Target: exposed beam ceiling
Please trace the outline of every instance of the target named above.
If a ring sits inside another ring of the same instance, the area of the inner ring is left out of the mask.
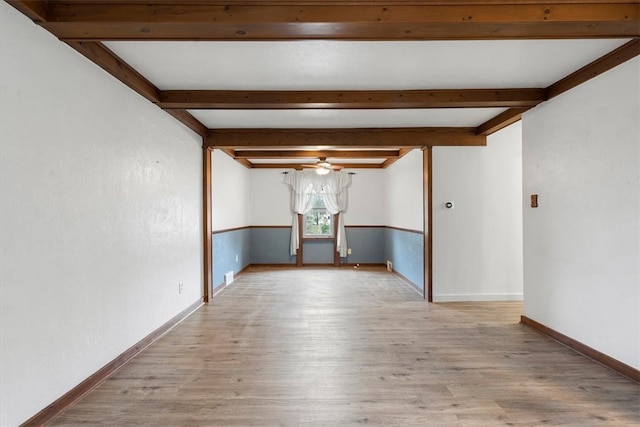
[[[148,80],[116,55],[101,43],[97,42],[81,42],[69,41],[67,44],[126,85],[147,99],[153,102],[158,102],[159,90]]]
[[[292,169],[301,170],[306,167],[308,168],[309,164],[295,163],[251,163],[251,168],[264,169]],[[341,166],[346,169],[381,169],[385,167],[383,163],[377,163],[373,164],[367,163],[340,163],[332,162],[333,165]]]
[[[170,110],[164,110],[169,114],[202,137],[206,137],[209,133],[209,129],[187,111],[185,110],[172,109]]]
[[[310,150],[235,150],[233,154],[234,159],[243,158],[250,159],[254,158],[269,159],[296,158],[320,158],[318,157],[355,159],[364,158],[388,158],[400,156],[400,150],[363,150],[359,151],[347,150],[340,151],[336,150],[326,150],[324,151]]]
[[[428,0],[398,1],[303,1],[271,0],[267,1],[214,1],[164,2],[83,2],[79,1],[21,2],[34,15],[47,18],[41,25],[62,39],[69,40],[284,40],[307,39],[378,40],[448,40],[540,38],[588,38],[638,36],[638,4],[633,1],[552,1],[546,2],[519,0],[506,2],[471,0],[441,1]]]
[[[511,108],[482,124],[476,128],[476,133],[480,135],[488,135],[497,131],[503,128],[520,120],[523,113],[530,108]]]
[[[545,94],[544,99],[549,100],[605,72],[639,55],[640,55],[640,39],[636,38],[617,49],[585,66],[548,87],[544,91]],[[488,135],[501,129],[519,120],[524,112],[533,107],[521,107],[519,108],[511,108],[484,123],[477,127],[476,133],[484,135]]]
[[[547,100],[555,97],[595,77],[639,55],[640,53],[640,39],[636,38],[617,49],[578,70],[550,86],[545,91]],[[640,29],[640,22],[637,27]]]
[[[274,148],[266,150],[255,149],[245,150],[223,149],[226,153],[237,161],[250,168],[262,168],[295,169],[300,170],[314,163],[321,158],[330,159],[332,164],[346,168],[373,168],[378,169],[386,167],[408,153],[411,149],[399,149],[395,150],[381,149],[369,149],[349,150],[345,149],[323,150],[283,150]]]
[[[365,91],[227,91],[205,90],[170,90],[161,92],[159,106],[166,109],[176,108],[183,109],[365,109],[445,108],[523,107],[534,106],[544,101],[545,94],[544,89],[452,89],[446,90]]]
[[[294,160],[322,157],[351,160],[349,167],[387,167],[412,149],[443,145],[486,145],[486,136],[518,120],[524,112],[640,54],[640,3],[636,0],[570,0],[545,2],[533,0],[399,0],[395,1],[375,0],[240,0],[232,2],[215,0],[91,1],[38,0],[32,1],[6,0],[11,5],[142,96],[160,107],[202,137],[206,147],[219,148],[247,167],[274,167],[301,166]],[[177,90],[167,86],[161,89],[104,45],[102,41],[134,40],[149,41],[199,41],[342,40],[396,41],[423,40],[594,39],[598,38],[634,38],[630,42],[545,88],[528,87],[468,88],[404,90],[327,90],[305,91],[271,90],[218,90],[214,87]],[[323,129],[209,129],[188,110],[203,110],[432,109],[453,109],[476,108],[507,108],[503,112],[476,127],[439,128]],[[279,159],[273,163],[252,163],[260,159]],[[366,159],[381,159],[374,162],[357,162]]]
[[[227,129],[211,130],[205,140],[205,146],[224,149],[276,147],[282,149],[292,149],[304,147],[315,149],[319,147],[328,150],[359,147],[368,148],[423,148],[429,146],[486,146],[486,137],[482,135],[477,135],[474,128],[404,128],[382,129],[375,129]]]

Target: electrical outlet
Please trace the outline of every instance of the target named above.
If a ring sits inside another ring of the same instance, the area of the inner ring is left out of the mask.
[[[238,262],[239,260],[239,256],[237,253],[235,256],[235,261]]]
[[[178,289],[179,294],[182,294],[183,292],[183,282],[179,282]]]
[[[352,249],[350,248],[347,249],[347,254],[350,255],[352,254]]]

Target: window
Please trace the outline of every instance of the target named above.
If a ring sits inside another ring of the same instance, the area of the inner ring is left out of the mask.
[[[333,215],[329,213],[325,206],[323,199],[320,194],[313,194],[313,208],[303,216],[304,229],[303,234],[305,238],[312,238],[333,237]]]

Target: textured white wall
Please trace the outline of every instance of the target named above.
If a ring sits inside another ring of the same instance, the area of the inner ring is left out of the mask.
[[[522,299],[523,287],[522,224],[522,160],[521,123],[519,122],[487,137],[487,147],[433,147],[433,289],[435,301],[503,300]],[[454,209],[448,209],[443,206],[446,201],[454,201]]]
[[[242,165],[220,150],[212,150],[212,227],[213,231],[249,226],[251,204],[250,185],[250,170]]]
[[[1,369],[0,426],[12,426],[23,422],[200,298],[202,292],[201,237],[201,140],[162,111],[127,88],[7,5],[0,1],[0,122],[1,296]],[[177,293],[179,281],[185,282],[183,294]]]
[[[290,206],[290,200],[289,187],[283,184],[283,169],[250,169],[250,201],[251,205],[249,221],[251,225],[281,225],[290,226],[292,221]],[[385,175],[383,170],[356,169],[356,174],[352,178],[352,184],[349,190],[349,202],[348,211],[345,217],[346,225],[384,225],[386,211],[383,203],[385,194]]]
[[[413,150],[386,169],[386,212],[386,225],[388,226],[420,231],[424,230],[423,207],[424,192],[423,187],[423,152],[419,150]]]
[[[349,201],[348,208],[345,218],[345,225],[386,225],[386,211],[384,202],[386,198],[385,171],[380,169],[354,169],[355,175],[352,176],[352,184],[349,190]]]
[[[280,226],[291,226],[292,222],[292,216],[290,208],[290,196],[289,187],[283,183],[283,176],[282,172],[286,169],[250,169],[250,198],[252,208],[250,212],[250,224],[253,225],[271,226],[275,225]]]
[[[525,315],[549,327],[636,368],[640,368],[640,81],[640,59],[635,58],[526,113],[523,119],[524,196],[524,273]],[[539,194],[539,208],[533,209],[526,206],[530,194]]]

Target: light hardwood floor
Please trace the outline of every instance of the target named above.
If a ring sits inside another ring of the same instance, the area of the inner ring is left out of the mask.
[[[429,304],[395,276],[378,269],[253,269],[242,275],[209,304],[196,312],[54,421],[50,425],[253,426],[332,426],[355,425],[441,426],[550,425],[640,425],[640,389],[638,385],[518,323],[523,305],[518,302]]]

